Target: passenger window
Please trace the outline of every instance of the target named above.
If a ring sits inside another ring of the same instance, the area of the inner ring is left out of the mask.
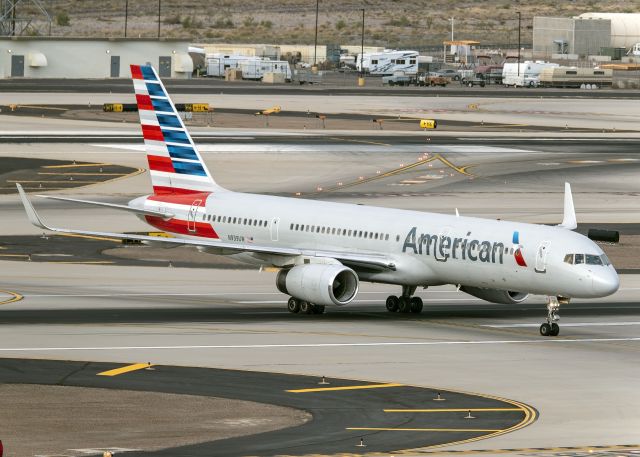
[[[227,223],[226,222],[226,217],[227,216],[223,217],[223,222]]]
[[[364,232],[360,231],[359,230],[358,237],[362,237],[363,233]]]
[[[575,254],[575,264],[584,264],[584,255],[582,254]]]
[[[564,259],[564,262],[569,264],[573,264],[573,254],[567,254]]]
[[[400,238],[400,237],[398,234],[396,237],[396,241],[399,242]]]
[[[294,225],[293,222],[290,226],[290,230],[293,230]]]
[[[248,219],[244,218],[243,223],[245,225],[247,225],[247,220]]]
[[[386,234],[385,237],[385,241],[388,241],[389,239],[389,234]]]
[[[325,231],[325,227],[322,227],[321,233],[323,233],[324,235]]]
[[[349,230],[348,232],[348,236],[351,236],[352,232],[352,230]]]

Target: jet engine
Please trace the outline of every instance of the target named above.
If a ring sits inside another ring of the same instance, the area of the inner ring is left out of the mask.
[[[461,286],[460,290],[473,296],[489,302],[503,304],[513,304],[520,303],[526,299],[529,294],[521,292],[482,288],[466,286]]]
[[[345,305],[351,302],[357,293],[359,282],[358,277],[352,269],[338,264],[304,264],[285,270],[280,270],[276,279],[277,288],[282,292],[293,297],[319,305]]]

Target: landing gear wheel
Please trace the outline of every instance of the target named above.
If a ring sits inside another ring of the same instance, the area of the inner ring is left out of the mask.
[[[410,300],[410,308],[412,313],[417,313],[415,314],[421,313],[421,312],[423,308],[423,302],[421,298],[419,297],[412,297]]]
[[[316,314],[323,314],[325,311],[325,306],[323,305],[313,305],[313,313]]]
[[[300,301],[300,313],[305,314],[312,314],[313,312],[313,305],[310,303],[306,301]]]
[[[298,313],[300,310],[300,302],[296,299],[294,297],[290,297],[288,301],[287,306],[288,311],[291,313]]]
[[[397,296],[391,295],[393,296],[389,296],[386,300],[386,307],[389,312],[396,312],[399,310],[400,302],[399,298]]]
[[[558,336],[560,331],[559,326],[557,323],[552,323],[551,326],[551,331],[550,336]]]
[[[552,330],[552,329],[551,325],[547,323],[543,323],[540,327],[540,334],[543,336],[551,336]]]
[[[400,313],[402,313],[406,314],[411,312],[411,305],[410,298],[408,297],[400,297],[399,302],[400,300],[399,309]]]

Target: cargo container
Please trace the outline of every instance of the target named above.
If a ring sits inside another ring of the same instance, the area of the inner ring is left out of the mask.
[[[610,69],[588,68],[566,67],[556,67],[554,68],[546,68],[541,71],[539,77],[541,87],[572,87],[577,88],[583,85],[594,85],[598,87],[612,86],[613,71]]]

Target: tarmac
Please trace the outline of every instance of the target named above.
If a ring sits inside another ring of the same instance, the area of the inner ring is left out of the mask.
[[[431,427],[421,413],[373,416],[370,409],[433,409],[402,390],[398,398],[386,397],[396,388],[382,389],[375,405],[351,392],[346,402],[335,392],[337,412],[356,425],[341,423],[335,439],[323,440],[322,414],[302,426],[270,432],[294,441],[290,448],[273,450],[279,440],[255,438],[267,446],[250,450],[248,440],[227,449],[228,455],[387,453],[414,455],[437,453],[540,455],[629,455],[640,450],[637,387],[640,314],[638,274],[622,274],[620,291],[604,300],[576,300],[561,308],[561,336],[551,339],[539,336],[538,327],[546,315],[543,296],[515,306],[488,304],[448,287],[420,290],[426,308],[420,316],[388,314],[383,299],[398,291],[389,286],[364,284],[354,304],[315,316],[290,315],[285,308],[286,297],[276,291],[274,272],[229,268],[196,268],[92,263],[60,248],[45,260],[1,261],[0,327],[0,382],[52,382],[50,375],[89,363],[90,368],[67,379],[95,384],[152,390],[167,372],[182,390],[223,375],[206,370],[242,370],[233,379],[276,376],[294,387],[316,385],[323,376],[341,383],[402,384],[425,394],[429,406],[436,392],[476,392],[480,398],[496,397],[532,408],[526,426],[482,440],[426,430],[453,427],[438,416]],[[403,132],[331,130],[294,131],[288,130],[194,128],[195,136],[218,183],[233,190],[443,212],[544,223],[561,222],[563,182],[572,184],[578,219],[583,224],[636,232],[639,219],[637,133],[621,133],[619,129],[637,130],[637,109],[632,100],[599,100],[596,106],[580,99],[540,101],[540,113],[531,113],[518,98],[496,101],[488,114],[467,108],[478,100],[459,98],[446,115],[475,123],[479,114],[497,122],[543,126],[571,118],[570,128],[590,128],[590,132]],[[2,157],[116,164],[133,169],[146,168],[135,125],[3,115]],[[34,203],[48,223],[92,230],[142,231],[150,229],[132,215],[34,198]],[[54,193],[118,203],[151,191],[146,173]],[[42,232],[29,225],[15,194],[0,195],[2,254],[11,251],[18,240],[33,242]],[[387,96],[383,109],[375,98],[344,96],[324,104],[335,112],[372,113],[424,112],[425,99]],[[157,371],[137,370],[105,381],[95,371],[151,362]],[[237,399],[281,405],[262,390],[246,388]],[[253,100],[253,108],[275,102],[271,95]],[[45,96],[41,102],[55,103],[72,94]],[[431,98],[434,110],[452,100]],[[250,104],[249,96],[238,99],[238,107]],[[310,412],[309,405],[284,405]],[[486,430],[509,430],[507,423]],[[38,240],[45,248],[58,240]],[[290,380],[309,375],[305,383]],[[310,99],[300,99],[296,112]],[[362,437],[367,448],[356,447]],[[118,94],[97,97],[114,100]],[[14,137],[33,137],[29,143]]]

